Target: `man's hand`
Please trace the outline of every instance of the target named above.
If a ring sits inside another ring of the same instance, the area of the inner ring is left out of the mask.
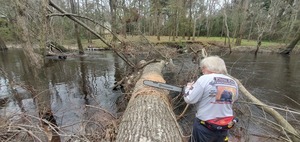
[[[192,88],[193,83],[194,85],[194,81],[190,82],[188,82],[185,88],[183,89],[185,89],[184,92],[184,97],[188,95],[189,90],[193,89]]]
[[[186,88],[191,88],[194,83],[194,81],[190,82],[188,82],[186,86]]]

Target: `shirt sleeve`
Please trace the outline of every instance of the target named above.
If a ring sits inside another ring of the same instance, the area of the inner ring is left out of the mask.
[[[194,104],[198,102],[202,96],[204,91],[204,87],[202,87],[201,80],[201,78],[199,78],[192,86],[191,88],[186,88],[184,98],[185,102],[189,104]]]
[[[233,102],[237,101],[238,100],[239,92],[239,87],[236,81],[236,94],[234,100],[233,98]]]

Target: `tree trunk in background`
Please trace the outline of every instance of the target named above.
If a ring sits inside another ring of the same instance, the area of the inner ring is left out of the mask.
[[[112,33],[115,33],[113,34],[118,33],[116,32],[117,30],[117,25],[116,21],[117,23],[116,18],[117,18],[116,11],[116,0],[109,0],[110,9],[111,13],[111,29]],[[113,36],[112,41],[116,41],[117,39],[117,38],[114,34]]]
[[[32,41],[30,40],[32,34],[28,27],[27,28],[29,21],[26,19],[30,19],[26,16],[28,15],[27,11],[27,1],[21,0],[15,0],[16,20],[16,24],[19,29],[19,39],[21,39],[21,43],[24,51],[25,60],[28,60],[28,67],[30,71],[31,79],[29,84],[34,88],[26,88],[30,90],[35,99],[35,104],[40,118],[41,118],[55,125],[57,124],[53,116],[51,108],[51,97],[49,87],[46,85],[40,85],[45,84],[47,71],[43,65],[43,61],[42,56],[34,52],[33,47]],[[46,43],[47,38],[44,34],[48,33],[47,22],[47,17],[46,19],[47,12],[48,0],[44,1],[40,1],[41,11],[37,11],[40,15],[41,19],[39,19],[41,22],[40,27],[36,27],[42,30],[39,34],[41,37],[41,43]],[[58,142],[60,141],[59,137],[53,133],[52,129],[49,128],[49,124],[43,122],[42,127],[48,138],[48,141],[54,140]],[[40,46],[46,46],[45,44]]]
[[[173,34],[172,41],[176,41],[175,40],[178,36],[178,9],[175,9],[174,18],[173,17],[174,21],[174,25],[173,23],[174,30],[173,28]]]
[[[193,28],[192,37],[192,41],[195,41],[195,37],[196,31],[197,19],[198,19],[197,17],[194,21]]]
[[[31,45],[29,29],[27,28],[28,22],[25,20],[27,19],[26,14],[26,9],[27,9],[26,5],[27,5],[25,0],[25,2],[22,0],[16,0],[15,3],[16,18],[16,23],[19,31],[18,35],[25,53],[26,58],[28,59],[31,64],[31,66],[38,69],[42,67],[42,56],[34,52],[33,47],[32,43]]]
[[[3,50],[7,50],[7,47],[5,43],[1,37],[1,34],[0,36],[0,51]]]
[[[146,66],[141,77],[136,84],[130,100],[126,109],[123,115],[121,122],[119,126],[117,135],[116,142],[136,142],[147,141],[170,142],[182,142],[181,128],[179,126],[175,117],[168,95],[169,91],[143,85],[143,80],[151,80],[159,82],[166,82],[163,78],[161,73],[164,66],[165,62],[158,63],[153,63]]]
[[[189,21],[188,36],[188,40],[191,40],[192,32],[192,28],[193,30],[192,25],[192,4],[193,0],[189,0]]]
[[[299,41],[300,39],[300,32],[299,32],[296,38],[288,45],[284,51],[280,52],[282,54],[290,54]]]
[[[179,22],[180,20],[179,25],[180,25],[179,30],[182,36],[182,39],[185,40],[187,32],[188,29],[185,27],[189,27],[185,25],[188,25],[186,16],[187,14],[186,7],[187,9],[187,2],[188,1],[184,0],[182,2],[182,7],[180,9],[180,13],[179,17],[180,15]],[[182,28],[183,27],[185,28]]]
[[[226,30],[226,36],[228,40],[228,47],[230,51],[230,54],[232,52],[231,48],[230,35],[229,31],[230,33],[228,25],[227,18],[226,10],[224,8],[223,12],[224,18],[224,22]],[[225,2],[226,4],[226,1]]]
[[[208,10],[209,8],[208,15],[206,18],[206,28],[207,32],[206,30],[206,36],[209,37],[210,37],[210,17],[212,14],[213,10],[212,9],[214,5],[214,0],[207,0],[207,7],[209,7]]]
[[[160,41],[160,37],[161,31],[160,32],[161,22],[161,18],[160,20],[161,16],[161,9],[162,5],[161,7],[160,2],[159,0],[155,0],[154,4],[155,12],[154,11],[155,17],[154,17],[156,20],[155,24],[156,26],[155,25],[156,32],[157,40]]]
[[[245,24],[246,20],[245,21],[247,14],[247,13],[249,2],[248,0],[242,0],[241,2],[240,0],[239,8],[238,12],[239,10],[240,14],[238,18],[239,20],[238,25],[239,23],[238,27],[236,40],[235,44],[236,46],[240,46],[241,44],[244,33]]]
[[[85,53],[84,52],[80,37],[80,35],[79,28],[77,23],[74,23],[75,33],[76,38],[79,51],[79,55],[80,53],[81,55]],[[75,7],[75,5],[74,0],[70,0],[71,10],[73,14],[77,14]]]
[[[250,28],[247,40],[249,41],[251,38],[253,27],[254,20],[251,20]]]
[[[258,52],[261,45],[262,39],[262,38],[264,31],[262,31],[257,38],[257,47],[255,53],[256,56]]]

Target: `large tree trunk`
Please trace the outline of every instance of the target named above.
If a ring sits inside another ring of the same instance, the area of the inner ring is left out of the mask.
[[[61,141],[60,140],[59,136],[54,133],[49,124],[53,123],[52,124],[56,126],[56,121],[53,116],[51,108],[51,93],[49,89],[48,85],[40,85],[47,83],[46,77],[47,71],[43,64],[42,55],[35,53],[33,49],[33,45],[31,39],[31,32],[28,27],[27,6],[28,5],[27,1],[17,0],[15,2],[16,14],[16,24],[19,29],[19,33],[18,34],[21,40],[21,43],[26,57],[25,60],[28,60],[28,66],[30,70],[29,75],[31,76],[31,80],[29,80],[30,84],[33,88],[29,87],[27,89],[32,93],[34,100],[39,116],[39,117],[43,119],[41,125],[44,131],[48,138],[48,141],[54,140],[57,142]],[[47,10],[48,0],[39,2],[42,8],[40,12],[42,16],[41,21],[40,30],[41,28],[41,34],[45,34],[48,33],[47,20],[46,16],[47,14]],[[47,37],[46,35],[39,35],[42,37],[40,42],[42,47],[46,45],[42,43],[46,43]],[[49,120],[49,123],[44,122]]]
[[[27,24],[26,18],[27,20],[26,13],[26,0],[25,2],[21,0],[17,0],[16,2],[15,0],[15,9],[17,14],[16,15],[16,22],[18,29],[20,32],[18,33],[21,40],[21,43],[24,50],[24,52],[26,56],[30,62],[32,67],[39,69],[42,65],[42,56],[34,52],[33,47],[30,40],[30,32],[27,26],[28,22]]]
[[[280,53],[283,54],[290,54],[291,51],[292,53],[292,51],[298,42],[299,42],[300,38],[300,32],[299,32],[297,37],[286,47],[287,48]]]
[[[121,122],[119,126],[118,134],[116,140],[118,142],[131,141],[129,142],[152,141],[167,142],[173,141],[180,142],[182,141],[181,130],[176,120],[175,115],[169,101],[168,91],[155,88],[143,85],[143,80],[151,80],[161,82],[165,82],[161,74],[162,69],[165,63],[161,62],[159,63],[154,63],[146,66],[141,77],[137,82],[133,92],[131,98],[125,111]]]

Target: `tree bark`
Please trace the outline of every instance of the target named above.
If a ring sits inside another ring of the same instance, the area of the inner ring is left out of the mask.
[[[136,84],[130,100],[127,107],[125,111],[121,122],[119,128],[116,140],[118,142],[131,141],[129,142],[151,141],[168,142],[173,141],[180,142],[184,140],[182,140],[181,129],[178,124],[174,113],[169,101],[168,91],[155,88],[143,85],[143,80],[151,80],[159,82],[165,82],[162,76],[161,72],[164,65],[164,61],[158,63],[153,63],[146,66],[141,77]]]
[[[22,46],[24,50],[24,53],[30,62],[32,67],[36,68],[38,69],[42,67],[42,56],[34,52],[33,47],[30,40],[30,32],[27,26],[27,23],[26,18],[27,20],[26,13],[26,0],[25,2],[21,0],[17,0],[16,2],[15,0],[15,9],[17,14],[16,15],[16,21],[17,27],[18,27],[20,32],[18,33],[21,41]]]

